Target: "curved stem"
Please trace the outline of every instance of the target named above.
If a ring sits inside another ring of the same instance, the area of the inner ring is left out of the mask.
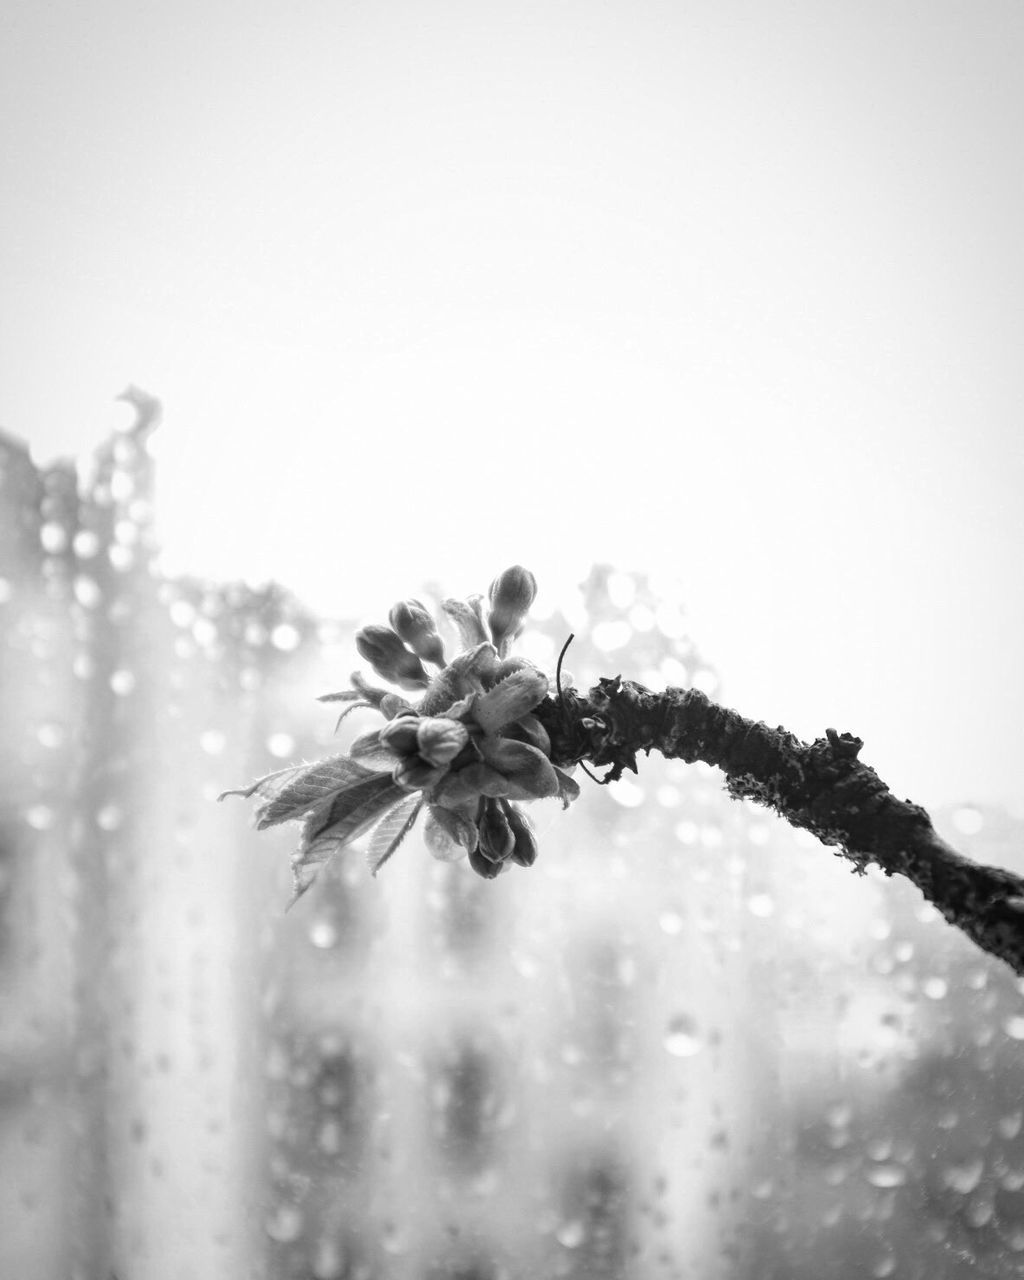
[[[852,735],[828,729],[825,737],[806,744],[781,727],[773,729],[716,704],[698,690],[671,688],[659,693],[618,677],[600,680],[586,695],[567,689],[559,700],[548,698],[536,712],[551,736],[553,762],[564,767],[585,760],[596,766],[611,766],[605,780],[616,780],[626,768],[636,772],[636,753],[656,750],[668,758],[706,762],[724,770],[729,795],[768,805],[793,825],[810,831],[824,843],[835,846],[862,873],[870,862],[876,862],[887,875],[900,874],[910,879],[943,916],[986,951],[1002,959],[1024,977],[1024,879],[1010,872],[976,863],[956,852],[935,833],[926,810],[908,801],[899,801],[871,768],[857,758],[863,742]]]

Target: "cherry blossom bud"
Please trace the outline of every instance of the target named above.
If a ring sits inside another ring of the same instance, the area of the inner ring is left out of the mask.
[[[424,842],[431,855],[437,860],[453,862],[465,857],[468,843],[475,850],[477,843],[476,829],[467,820],[463,820],[472,831],[472,839],[468,840],[463,836],[461,840],[450,829],[451,824],[438,818],[439,809],[430,807],[424,827]],[[457,816],[452,814],[453,819]]]
[[[538,851],[538,846],[528,819],[516,806],[506,801],[501,801],[502,806],[514,839],[514,845],[511,855],[512,860],[524,867],[532,866],[536,859]]]
[[[499,773],[506,781],[504,790],[492,790],[489,794],[520,800],[540,799],[559,795],[559,781],[557,773],[546,756],[537,748],[525,743],[503,738],[483,739],[480,745],[485,764]]]
[[[404,688],[413,690],[427,686],[429,678],[419,658],[407,649],[398,634],[390,628],[378,625],[369,625],[357,631],[355,639],[358,652],[374,669],[381,677]]]
[[[472,649],[479,644],[490,641],[482,618],[481,597],[473,596],[467,601],[447,599],[442,603],[442,607],[458,631],[464,650]]]
[[[521,566],[516,565],[506,570],[493,581],[489,590],[490,609],[486,618],[493,641],[503,657],[507,646],[522,630],[526,616],[536,596],[537,584],[533,574]]]
[[[412,715],[403,715],[393,720],[380,731],[380,742],[399,758],[414,757],[418,755],[418,735],[419,717]]]
[[[502,862],[512,854],[515,846],[515,839],[507,817],[499,801],[491,799],[485,802],[483,814],[478,823],[480,848],[484,855],[495,862]]]
[[[413,598],[395,604],[389,613],[389,620],[396,633],[419,657],[439,666],[444,666],[444,649],[433,618],[422,603]]]
[[[419,719],[417,732],[418,752],[423,759],[437,766],[448,765],[459,754],[469,741],[469,732],[462,723],[445,717]]]
[[[493,879],[499,875],[507,864],[496,862],[485,856],[479,847],[469,851],[468,860],[473,870],[484,878]]]
[[[549,685],[547,677],[540,671],[532,668],[518,671],[508,676],[479,697],[474,705],[472,718],[488,733],[495,733],[505,726],[519,720],[534,710],[547,694]]]
[[[396,783],[407,790],[421,790],[428,789],[443,778],[447,771],[447,766],[434,766],[416,757],[402,759],[395,768],[393,776]]]

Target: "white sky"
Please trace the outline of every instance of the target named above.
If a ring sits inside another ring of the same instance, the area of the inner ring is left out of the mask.
[[[1024,8],[1017,1],[605,3],[269,3],[7,0],[0,66],[0,425],[29,439],[38,458],[88,451],[118,418],[111,400],[131,380],[164,399],[166,422],[155,437],[168,568],[283,581],[324,611],[375,616],[431,578],[460,591],[482,589],[500,567],[519,560],[561,601],[596,559],[677,575],[704,653],[722,672],[729,704],[810,737],[832,724],[866,738],[864,756],[898,792],[927,803],[1000,798],[1024,810],[1024,603],[1019,568],[1024,538],[1024,236]]]

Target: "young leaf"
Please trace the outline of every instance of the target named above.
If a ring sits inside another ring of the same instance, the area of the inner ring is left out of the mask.
[[[291,861],[294,883],[294,893],[289,907],[293,905],[312,884],[327,859],[380,821],[387,811],[408,797],[408,793],[396,785],[388,774],[375,773],[368,776],[335,796],[328,813],[314,812],[306,819],[300,844]]]
[[[254,812],[255,826],[260,829],[293,819],[302,818],[313,810],[324,806],[337,794],[371,776],[379,776],[342,754],[315,763],[292,766],[263,777],[248,788],[226,791],[219,798],[236,795],[246,798],[258,796]]]
[[[367,858],[371,873],[375,876],[380,869],[396,850],[415,823],[423,803],[422,795],[409,795],[406,800],[395,807],[384,817],[376,828],[371,839],[367,854]]]

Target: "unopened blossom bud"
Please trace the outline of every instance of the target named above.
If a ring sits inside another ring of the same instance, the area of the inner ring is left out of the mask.
[[[470,865],[475,872],[481,876],[488,879],[495,878],[503,871],[505,863],[495,862],[483,854],[482,850],[478,847],[469,851],[468,858]]]
[[[478,823],[479,840],[480,848],[484,855],[494,862],[502,862],[511,855],[515,846],[515,839],[508,820],[498,800],[491,799],[485,802],[483,814]]]
[[[537,669],[523,669],[508,676],[481,695],[474,704],[473,717],[477,724],[488,733],[496,733],[505,726],[519,720],[534,710],[547,694],[549,685],[548,678]]]
[[[389,627],[370,625],[359,629],[355,638],[357,650],[381,677],[409,690],[425,687],[429,682],[429,678],[419,658],[408,649],[396,632]]]
[[[459,754],[469,741],[469,733],[465,726],[458,721],[442,717],[420,719],[418,723],[417,734],[418,753],[425,760],[436,766],[447,766]]]
[[[395,783],[407,790],[427,790],[443,778],[447,771],[447,766],[435,766],[416,757],[409,757],[399,762],[394,771],[393,776]]]
[[[512,860],[524,867],[532,866],[537,857],[538,847],[530,823],[524,814],[512,804],[506,801],[501,801],[502,806],[514,839],[514,845],[511,855]]]
[[[439,666],[444,666],[444,648],[433,618],[422,603],[413,598],[395,604],[389,613],[389,620],[396,633],[419,657]]]
[[[482,615],[481,596],[472,596],[466,601],[448,598],[442,603],[442,607],[459,633],[463,649],[468,650],[489,641]]]
[[[504,656],[507,646],[522,630],[526,616],[536,596],[537,584],[533,574],[521,566],[516,565],[506,570],[493,581],[489,590],[490,609],[487,615],[487,621],[493,641],[500,654]]]
[[[418,754],[418,732],[419,718],[414,715],[403,715],[393,720],[380,731],[380,742],[399,758],[414,757]]]

